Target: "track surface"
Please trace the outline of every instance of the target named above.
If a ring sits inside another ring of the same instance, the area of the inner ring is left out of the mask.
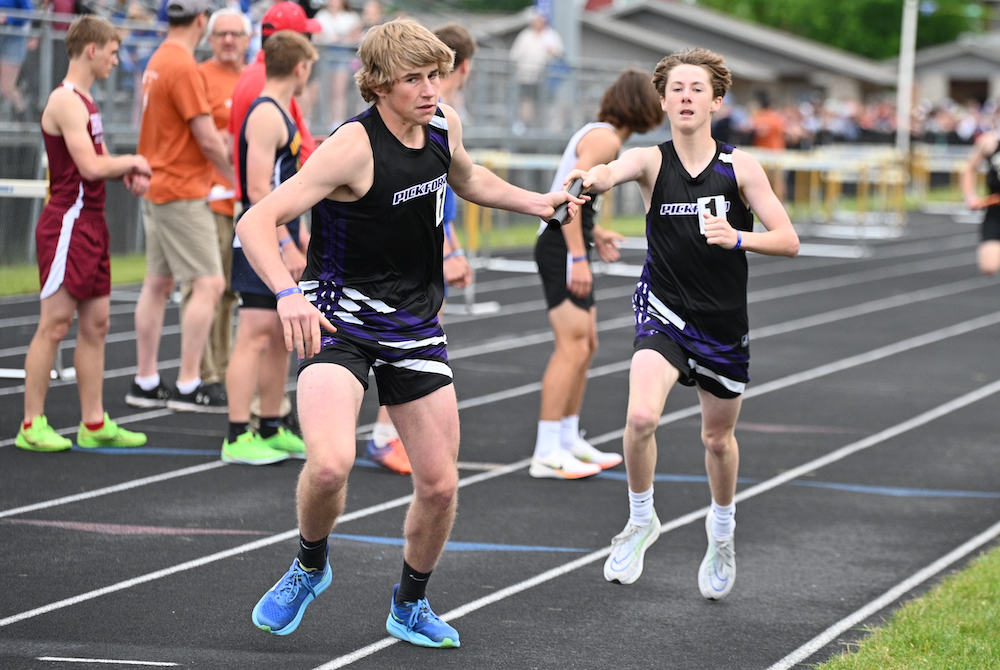
[[[451,619],[462,635],[461,650],[424,650],[390,640],[383,629],[391,591],[401,568],[401,529],[411,482],[359,460],[350,480],[348,508],[331,542],[334,585],[311,606],[297,632],[283,638],[254,629],[249,610],[287,568],[295,552],[294,489],[299,463],[256,468],[220,464],[226,417],[137,411],[122,402],[134,369],[133,290],[116,291],[107,354],[106,407],[114,418],[150,435],[150,447],[130,454],[28,453],[11,446],[22,411],[22,381],[0,379],[0,540],[0,668],[168,667],[308,670],[316,668],[770,668],[822,661],[861,637],[860,625],[876,623],[997,540],[1000,494],[996,471],[996,436],[1000,420],[1000,293],[995,281],[978,276],[974,254],[978,230],[943,216],[912,215],[902,238],[865,243],[804,238],[810,253],[793,260],[750,257],[751,378],[737,434],[741,447],[736,588],[725,602],[707,602],[699,595],[695,575],[706,545],[702,520],[709,498],[694,390],[678,387],[668,400],[660,431],[656,510],[668,530],[648,553],[642,578],[632,586],[608,584],[601,574],[608,543],[628,519],[623,465],[587,482],[537,481],[526,475],[537,423],[540,378],[552,347],[538,280],[523,270],[531,252],[511,253],[477,274],[477,301],[499,301],[499,314],[449,317],[446,322],[462,420],[460,505],[451,543],[432,578],[428,594],[436,612]],[[597,278],[600,345],[580,422],[595,445],[620,452],[632,334],[629,296],[645,251],[625,250],[622,267]],[[20,368],[37,319],[37,299],[10,299],[0,303],[0,367]],[[72,437],[79,415],[75,384],[54,381],[48,400],[48,421]],[[175,378],[179,344],[176,309],[170,309],[161,357],[167,383]],[[359,440],[376,411],[373,391],[363,407]],[[919,576],[920,571],[975,537],[975,542]]]

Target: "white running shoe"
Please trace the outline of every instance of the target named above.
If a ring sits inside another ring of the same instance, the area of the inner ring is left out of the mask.
[[[716,539],[712,531],[712,511],[706,517],[706,531],[708,539],[708,549],[699,569],[698,579],[700,591],[704,597],[710,600],[720,600],[726,597],[733,587],[736,575],[735,554],[735,542],[733,537],[721,541]]]
[[[578,479],[592,476],[601,472],[601,466],[589,464],[580,461],[569,452],[561,448],[556,448],[547,458],[533,457],[529,470],[530,476],[536,478],[571,479]]]
[[[613,468],[622,462],[623,457],[616,453],[611,453],[599,451],[583,438],[582,432],[576,439],[571,449],[569,449],[570,453],[581,462],[596,465],[603,469]]]
[[[654,510],[652,521],[649,525],[639,525],[629,522],[623,531],[612,539],[612,550],[604,565],[604,576],[607,581],[623,584],[630,584],[636,581],[642,573],[645,551],[660,537],[661,525]]]

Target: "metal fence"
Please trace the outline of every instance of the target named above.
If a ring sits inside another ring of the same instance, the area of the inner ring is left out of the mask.
[[[502,176],[513,183],[535,191],[549,190],[557,158],[575,130],[594,118],[603,92],[625,67],[649,68],[650,64],[583,60],[575,69],[562,66],[550,68],[540,88],[534,119],[524,125],[518,123],[518,87],[507,51],[485,47],[476,54],[469,82],[455,105],[463,120],[465,146],[473,152],[498,151],[516,155],[541,155],[550,159],[541,161],[507,160]],[[48,94],[65,73],[67,61],[63,28],[72,17],[4,10],[7,15],[31,18],[33,23],[20,29],[0,23],[0,36],[24,35],[30,47],[17,81],[26,106],[23,112],[16,110],[10,100],[0,100],[0,179],[36,180],[45,178],[45,156],[38,119]],[[123,42],[119,53],[121,64],[107,81],[97,82],[92,90],[104,122],[105,142],[112,153],[134,153],[141,117],[141,77],[147,60],[166,34],[162,24],[122,22]],[[350,50],[319,47],[321,54],[308,89],[300,100],[315,136],[324,137],[340,122],[366,108],[352,79],[358,63]],[[0,221],[0,265],[34,262],[33,229],[43,201],[30,197],[10,197],[10,191],[0,188]],[[141,204],[117,182],[107,183],[107,216],[113,253],[142,252]],[[641,214],[643,202],[631,184],[612,199],[615,214]],[[644,136],[632,138],[628,145],[649,145],[664,141],[670,134],[662,127]],[[503,213],[492,220],[495,226],[511,225],[528,219]],[[929,167],[928,173],[941,169],[933,158],[920,164]],[[212,55],[205,45],[195,54],[199,61]],[[825,196],[827,217],[835,200]],[[817,198],[815,189],[811,190],[810,200]],[[926,174],[916,181],[927,183]]]
[[[456,106],[464,122],[464,142],[468,149],[493,149],[525,153],[559,154],[576,128],[593,119],[602,93],[628,63],[588,62],[575,69],[552,68],[541,89],[534,121],[521,128],[513,126],[517,116],[518,90],[506,51],[486,48],[477,52],[469,82]],[[24,29],[0,24],[0,35],[23,35],[29,39],[29,52],[18,76],[18,88],[27,105],[23,112],[16,111],[10,100],[0,100],[0,179],[45,179],[45,157],[38,120],[49,91],[63,78],[67,64],[63,31],[57,28],[73,17],[11,11],[5,14],[33,19]],[[119,54],[121,63],[108,80],[94,84],[92,91],[102,115],[106,145],[113,154],[135,152],[141,115],[141,76],[147,60],[166,34],[162,24],[122,22],[123,41]],[[308,88],[301,101],[314,135],[324,138],[339,122],[362,111],[366,107],[352,79],[358,63],[350,50],[319,48],[321,54]],[[11,197],[9,191],[0,201],[0,264],[34,262],[33,228],[42,204],[39,199]],[[107,216],[114,253],[142,252],[141,206],[117,181],[107,183]],[[554,169],[513,169],[504,174],[511,182],[535,190],[548,190]],[[211,56],[205,45],[195,56],[200,61]],[[504,216],[497,223],[503,225],[518,219]],[[661,141],[667,135],[662,131],[653,141]]]

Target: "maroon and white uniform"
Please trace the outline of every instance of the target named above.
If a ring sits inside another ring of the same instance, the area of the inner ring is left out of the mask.
[[[87,180],[82,177],[69,152],[63,137],[50,135],[42,130],[48,160],[50,189],[50,197],[40,216],[36,231],[36,246],[40,272],[41,298],[51,297],[62,285],[76,299],[83,300],[110,295],[110,268],[109,235],[105,217],[105,180]],[[103,126],[99,112],[95,104],[69,83],[63,82],[62,86],[75,92],[86,106],[89,114],[88,130],[97,154],[104,154]]]

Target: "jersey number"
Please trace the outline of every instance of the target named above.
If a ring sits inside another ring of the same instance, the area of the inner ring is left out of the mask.
[[[444,218],[445,195],[447,186],[442,186],[436,193],[436,226],[441,226]]]

